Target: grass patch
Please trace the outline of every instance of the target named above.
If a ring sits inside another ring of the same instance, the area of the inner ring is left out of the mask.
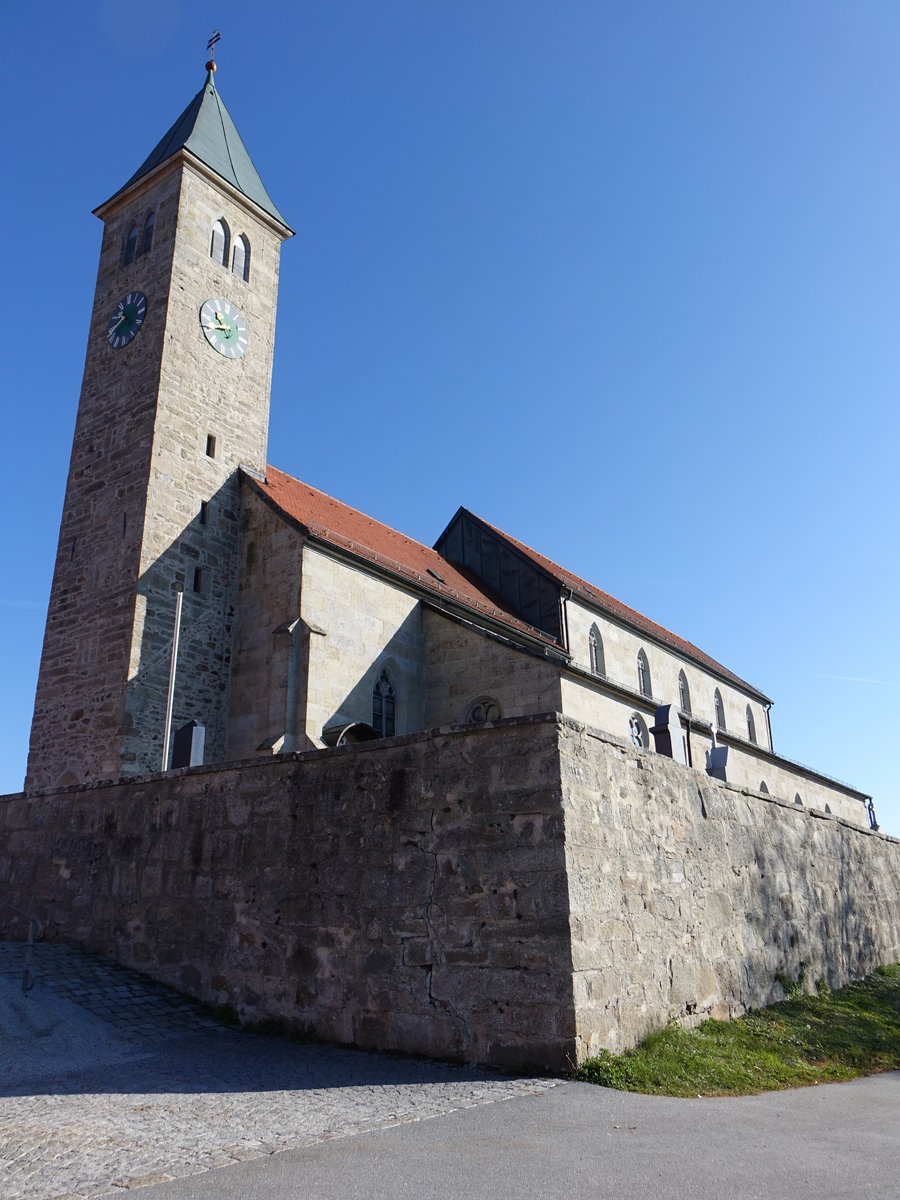
[[[627,1091],[674,1096],[738,1095],[843,1080],[900,1067],[900,964],[881,968],[865,980],[832,993],[822,981],[813,995],[800,994],[766,1009],[754,1010],[731,1022],[709,1020],[689,1031],[675,1025],[649,1035],[639,1046],[616,1056],[605,1051],[584,1063],[575,1078]]]

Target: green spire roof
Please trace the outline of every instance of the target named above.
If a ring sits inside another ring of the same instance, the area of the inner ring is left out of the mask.
[[[213,73],[209,71],[205,84],[133,176],[125,184],[126,188],[147,174],[182,148],[189,151],[245,196],[281,223],[288,225],[271,199],[214,84]]]

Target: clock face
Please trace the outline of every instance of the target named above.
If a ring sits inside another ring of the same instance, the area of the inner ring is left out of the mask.
[[[200,322],[204,335],[211,346],[222,355],[234,359],[241,357],[247,348],[248,338],[247,329],[242,316],[236,307],[220,297],[212,297],[204,302],[200,310]]]
[[[128,293],[121,299],[109,320],[107,338],[110,346],[116,350],[129,344],[137,334],[145,318],[147,307],[147,298],[142,292],[133,291]]]

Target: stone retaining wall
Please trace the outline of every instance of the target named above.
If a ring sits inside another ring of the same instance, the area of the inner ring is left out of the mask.
[[[562,1069],[602,1046],[622,1047],[669,1019],[728,1014],[781,996],[775,974],[827,978],[833,987],[900,956],[900,842],[729,786],[554,715],[501,722],[495,728],[457,729],[55,793],[0,798],[0,898],[41,916],[50,938],[82,944],[214,1004],[229,1003],[245,1018],[278,1017],[335,1041],[475,1061]]]
[[[673,1018],[689,1023],[708,1015],[726,1017],[785,998],[777,977],[813,986],[822,978],[834,989],[870,973],[877,965],[900,960],[900,842],[815,810],[724,783],[571,722],[563,722],[560,739],[577,1033],[576,1057],[580,1060],[602,1047],[619,1051]]]

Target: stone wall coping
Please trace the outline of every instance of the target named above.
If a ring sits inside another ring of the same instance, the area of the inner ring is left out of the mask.
[[[792,772],[802,774],[805,778],[824,783],[840,790],[863,804],[871,798],[870,794],[864,792],[844,782],[799,762],[787,758],[757,743],[752,742],[726,730],[718,730],[716,735],[718,740],[735,745],[776,765],[786,767]]]
[[[245,758],[136,776],[125,776],[56,788],[43,789],[0,795],[0,802],[56,795],[70,795],[123,786],[145,786],[189,775],[225,774],[253,769],[263,770],[291,763],[313,761],[325,756],[349,756],[376,753],[388,743],[391,747],[418,744],[445,737],[475,735],[500,728],[552,724],[565,718],[554,711],[540,714],[505,718],[483,726],[467,725],[446,725],[385,739],[376,739],[333,747],[327,747]]]
[[[559,725],[632,753],[638,758],[655,767],[664,762],[675,768],[691,771],[710,786],[787,809],[800,816],[835,822],[850,830],[900,845],[900,838],[883,832],[860,826],[833,813],[827,813],[813,806],[797,806],[792,802],[776,795],[763,793],[750,788],[715,779],[699,768],[686,766],[658,754],[654,750],[638,748],[628,741],[561,714],[557,714]],[[776,762],[782,762],[792,770],[795,764],[769,753],[769,758]],[[824,781],[833,782],[825,776],[818,776]]]
[[[652,769],[666,766],[690,771],[708,786],[790,810],[798,816],[834,822],[854,832],[900,845],[900,838],[855,824],[835,814],[830,814],[812,806],[800,807],[780,797],[712,778],[699,768],[683,766],[651,750],[636,747],[629,741],[557,712],[505,718],[483,726],[465,725],[445,725],[384,740],[378,739],[335,747],[318,748],[160,772],[138,777],[126,776],[116,780],[104,780],[58,788],[0,795],[0,803],[52,795],[71,795],[124,786],[154,786],[164,781],[189,775],[216,775],[251,770],[262,771],[295,763],[320,760],[324,756],[354,756],[376,753],[388,743],[391,747],[422,744],[439,738],[477,736],[509,728],[549,725],[585,735],[630,754]],[[772,759],[793,767],[790,762],[771,755]]]

